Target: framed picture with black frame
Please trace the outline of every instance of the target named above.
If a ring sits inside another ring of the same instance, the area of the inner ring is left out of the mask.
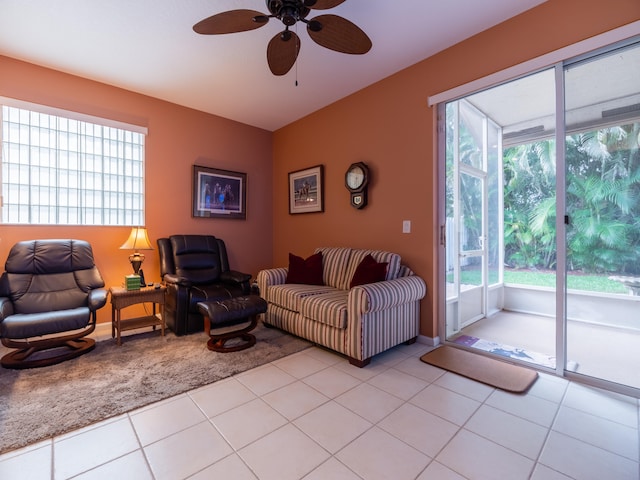
[[[246,219],[246,199],[247,177],[246,173],[237,172],[202,166],[193,165],[193,179],[192,200],[193,206],[192,217]]]
[[[324,212],[323,174],[323,164],[289,173],[289,214]]]

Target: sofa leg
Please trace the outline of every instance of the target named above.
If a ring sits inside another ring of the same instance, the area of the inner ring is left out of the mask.
[[[372,358],[368,358],[363,360],[359,360],[352,357],[348,357],[349,363],[359,368],[362,368],[366,366],[370,363],[371,359]]]
[[[406,345],[410,345],[414,344],[417,340],[418,337],[417,336],[410,339],[403,343]]]

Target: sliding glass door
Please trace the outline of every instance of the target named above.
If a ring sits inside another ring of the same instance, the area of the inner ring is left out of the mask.
[[[446,292],[445,325],[446,341],[562,372],[569,372],[640,389],[640,323],[637,313],[640,303],[640,91],[640,43],[636,40],[584,58],[571,60],[500,85],[449,102],[440,106],[445,203],[442,236],[446,254],[445,270]]]
[[[564,68],[564,82],[566,122],[565,161],[566,191],[567,305],[566,346],[567,368],[578,373],[640,388],[640,318],[637,313],[640,305],[640,45],[631,45],[568,65]]]

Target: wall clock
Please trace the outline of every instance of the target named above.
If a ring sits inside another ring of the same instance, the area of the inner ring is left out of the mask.
[[[362,162],[357,162],[348,167],[345,177],[345,184],[350,193],[350,202],[353,207],[357,209],[364,208],[367,204],[367,194],[368,184],[370,179],[369,170],[366,164]]]

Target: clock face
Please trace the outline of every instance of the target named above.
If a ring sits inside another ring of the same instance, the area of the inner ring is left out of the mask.
[[[360,166],[353,166],[347,174],[347,185],[352,189],[356,189],[360,187],[363,183],[365,177],[364,172]]]

